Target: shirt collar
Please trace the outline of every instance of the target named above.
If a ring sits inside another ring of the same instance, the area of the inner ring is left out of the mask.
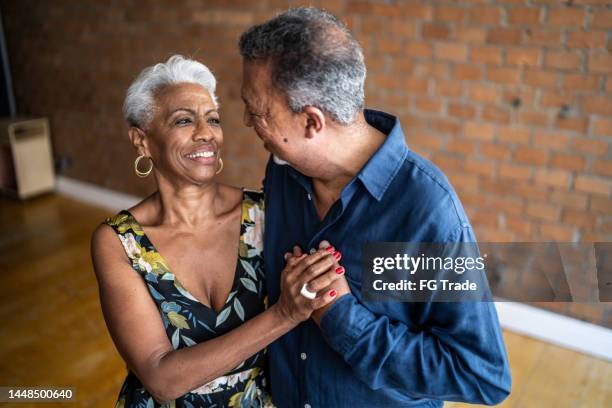
[[[369,193],[378,201],[380,201],[386,190],[397,173],[401,165],[404,161],[408,152],[408,147],[398,118],[390,114],[383,112],[369,109],[365,109],[364,114],[366,121],[372,126],[388,136],[385,141],[368,161],[355,178],[360,180]],[[305,176],[291,166],[287,166],[290,175],[299,182],[308,193],[312,194],[312,182],[310,178]]]
[[[386,140],[364,166],[357,176],[367,190],[376,200],[380,201],[386,190],[399,170],[408,153],[408,147],[398,118],[387,113],[374,110],[366,109],[364,112],[366,121],[372,126],[387,135]]]

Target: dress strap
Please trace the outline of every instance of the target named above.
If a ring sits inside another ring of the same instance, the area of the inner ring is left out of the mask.
[[[144,248],[141,242],[144,236],[144,232],[142,228],[134,218],[130,212],[126,210],[123,210],[114,216],[106,218],[103,223],[110,226],[115,232],[119,238],[125,251],[133,266],[137,266],[142,258],[147,252],[146,248]],[[138,267],[137,270],[141,271],[142,268]]]
[[[252,191],[243,189],[243,209],[241,225],[240,246],[240,257],[244,259],[258,257],[262,257],[263,247],[264,221],[264,201],[262,192]]]
[[[138,234],[143,232],[140,226],[135,220],[129,211],[125,210],[121,210],[120,212],[113,216],[106,218],[103,223],[113,228],[118,235],[124,235],[131,230],[131,232]]]

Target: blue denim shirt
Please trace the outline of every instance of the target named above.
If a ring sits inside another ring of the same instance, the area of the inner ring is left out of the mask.
[[[305,250],[316,247],[324,238],[343,253],[342,261],[352,293],[339,298],[324,315],[319,328],[311,319],[305,322],[269,346],[271,394],[278,407],[369,407],[443,407],[443,400],[488,404],[497,404],[510,394],[511,378],[504,344],[494,304],[485,302],[430,303],[364,302],[361,295],[361,244],[365,242],[475,242],[476,238],[459,199],[444,174],[430,162],[411,151],[407,145],[399,122],[393,115],[366,109],[365,115],[367,122],[387,135],[386,140],[353,180],[343,189],[340,199],[332,206],[323,221],[319,220],[313,201],[312,180],[291,167],[279,165],[269,160],[264,183],[266,211],[264,256],[270,304],[278,301],[280,290],[280,274],[285,264],[283,254],[297,244]]]

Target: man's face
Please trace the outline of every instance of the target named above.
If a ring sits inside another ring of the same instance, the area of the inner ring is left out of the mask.
[[[295,165],[299,159],[300,146],[304,143],[304,126],[305,120],[303,115],[296,114],[289,109],[286,99],[272,84],[269,64],[264,62],[243,61],[243,77],[241,94],[245,107],[243,119],[245,126],[253,128],[257,135],[264,142],[264,147],[276,157]]]

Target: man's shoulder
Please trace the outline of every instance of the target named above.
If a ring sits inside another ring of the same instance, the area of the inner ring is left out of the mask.
[[[429,188],[432,194],[440,194],[445,195],[454,193],[454,189],[447,177],[433,162],[411,150],[409,150],[404,160],[402,168],[399,172],[404,172],[411,180],[414,184],[414,188]]]
[[[396,200],[398,205],[405,206],[411,212],[425,213],[430,214],[432,222],[461,226],[469,226],[469,221],[462,204],[455,190],[446,175],[433,163],[421,155],[409,150],[397,174],[392,187],[391,196]]]

